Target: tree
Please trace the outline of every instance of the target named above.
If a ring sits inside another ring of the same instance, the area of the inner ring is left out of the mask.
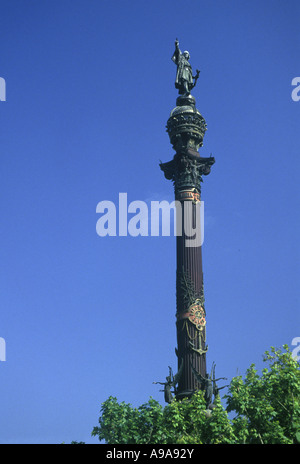
[[[229,393],[226,397],[227,401],[227,412],[235,411],[236,415],[232,422],[239,443],[287,444],[300,442],[300,377],[299,364],[292,356],[286,345],[284,345],[285,352],[271,348],[270,352],[265,352],[264,362],[268,363],[269,368],[264,368],[260,377],[253,363],[248,369],[244,381],[241,376],[232,379],[229,389]]]
[[[124,402],[119,403],[115,397],[110,397],[102,404],[99,426],[93,428],[92,435],[109,444],[222,444],[256,443],[267,444],[291,444],[300,442],[300,376],[299,365],[285,344],[284,351],[271,348],[270,352],[265,353],[264,360],[268,365],[259,375],[253,363],[246,372],[245,378],[238,376],[232,379],[225,399],[227,403],[226,410],[217,396],[215,403],[215,408],[211,411],[206,410],[203,391],[196,392],[191,398],[180,401],[174,400],[165,407],[151,397],[148,402],[137,408]],[[233,419],[228,416],[234,413]]]
[[[194,394],[191,400],[173,401],[165,407],[152,398],[146,404],[134,409],[130,404],[118,403],[116,398],[111,397],[102,404],[102,414],[99,420],[99,427],[94,428],[92,435],[97,436],[108,444],[174,444],[179,443],[183,444],[220,443],[229,443],[234,437],[232,428],[226,412],[218,399],[215,409],[208,421],[203,391]]]

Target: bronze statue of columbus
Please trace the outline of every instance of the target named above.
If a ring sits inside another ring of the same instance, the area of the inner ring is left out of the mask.
[[[189,62],[190,55],[188,51],[181,52],[179,48],[179,43],[177,38],[175,41],[175,50],[173,55],[171,59],[177,66],[177,71],[176,75],[175,86],[178,90],[178,94],[188,96],[191,90],[195,86],[200,73],[200,71],[196,69],[196,74],[194,77],[192,74],[192,68]]]

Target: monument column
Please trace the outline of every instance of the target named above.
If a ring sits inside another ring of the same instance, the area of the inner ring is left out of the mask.
[[[177,343],[176,354],[178,358],[178,386],[175,390],[177,400],[189,396],[200,387],[195,372],[206,378],[206,313],[204,303],[203,272],[202,266],[201,207],[201,185],[203,175],[208,175],[215,161],[213,157],[201,157],[198,151],[203,144],[203,139],[206,129],[205,119],[197,109],[195,99],[189,92],[195,85],[199,75],[198,69],[196,76],[192,76],[188,52],[181,53],[176,39],[175,46],[175,51],[172,59],[177,66],[177,72],[175,85],[179,90],[179,96],[167,122],[167,130],[172,145],[176,153],[171,161],[159,164],[166,178],[173,182],[177,207],[177,222],[178,226],[176,242],[177,252],[176,291],[176,315]]]

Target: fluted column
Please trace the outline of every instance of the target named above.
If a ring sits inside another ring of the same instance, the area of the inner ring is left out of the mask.
[[[173,182],[177,203],[177,214],[181,215],[182,233],[177,235],[176,244],[177,250],[176,295],[176,311],[177,345],[176,352],[178,359],[178,371],[182,365],[176,397],[181,398],[190,396],[195,390],[199,389],[199,384],[196,380],[193,370],[205,377],[206,373],[206,314],[204,304],[204,297],[201,238],[195,234],[201,234],[200,213],[200,200],[202,176],[209,174],[212,165],[215,161],[213,157],[202,158],[197,150],[202,146],[204,134],[206,130],[206,123],[203,117],[196,108],[194,98],[190,95],[186,97],[178,97],[177,106],[172,112],[167,124],[167,131],[176,154],[171,161],[159,164],[166,178]],[[187,231],[195,232],[193,238]]]

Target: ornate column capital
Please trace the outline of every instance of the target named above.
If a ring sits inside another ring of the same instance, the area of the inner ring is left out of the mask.
[[[188,189],[186,190],[196,189],[200,194],[201,190],[201,182],[203,182],[202,176],[210,174],[211,167],[216,160],[212,157],[204,158],[200,157],[199,153],[192,150],[186,150],[181,153],[177,153],[171,161],[164,163],[160,163],[160,167],[167,179],[173,181],[176,196],[183,190]]]

